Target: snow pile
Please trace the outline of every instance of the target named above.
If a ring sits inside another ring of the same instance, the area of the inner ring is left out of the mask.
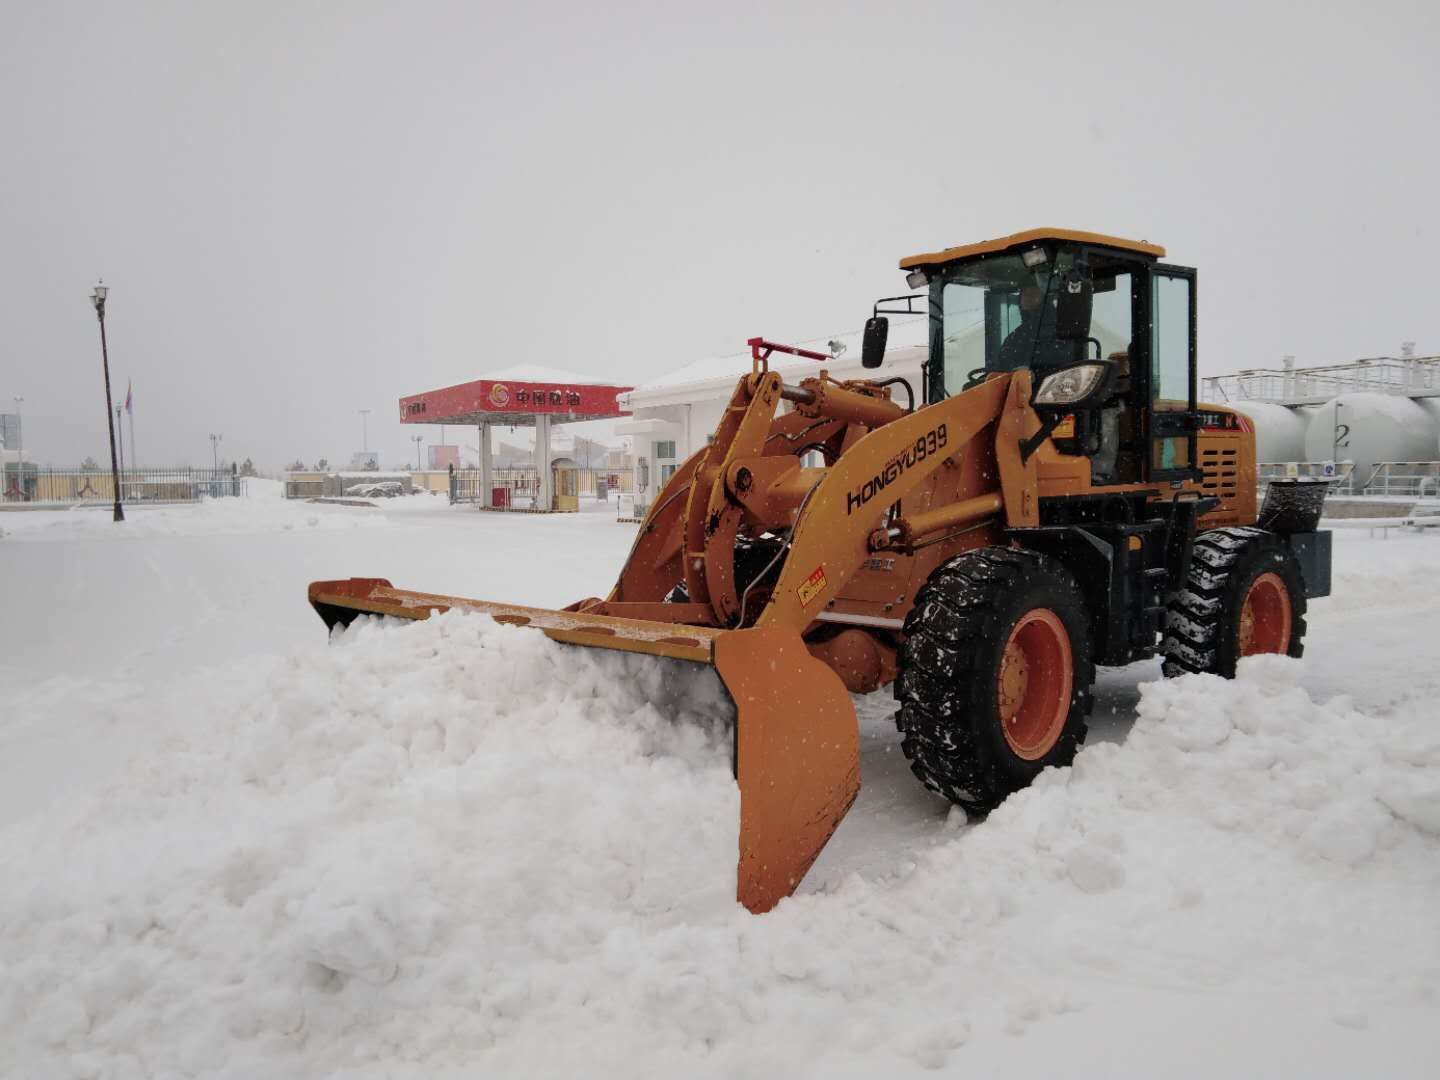
[[[1277,658],[1246,662],[1236,683],[1201,676],[1144,686],[1138,723],[1125,743],[1093,746],[973,827],[954,814],[949,838],[885,880],[848,879],[826,894],[800,894],[764,918],[750,917],[733,904],[737,795],[729,774],[723,695],[706,669],[558,647],[537,634],[455,614],[414,625],[358,624],[325,652],[282,662],[259,687],[213,673],[175,688],[149,722],[165,725],[169,744],[117,787],[58,821],[19,822],[0,836],[0,1033],[0,1075],[117,1076],[767,1075],[956,1066],[967,1041],[1089,1007],[1125,986],[1327,995],[1330,1019],[1353,1030],[1390,1002],[1434,1001],[1440,958],[1432,907],[1440,889],[1440,738],[1422,709],[1372,718],[1339,700],[1318,704],[1296,683],[1299,663]]]
[[[175,536],[208,536],[290,531],[343,530],[386,525],[385,520],[373,511],[330,504],[316,504],[301,500],[285,500],[276,490],[275,481],[252,480],[246,482],[262,486],[246,497],[203,498],[195,503],[157,504],[126,504],[124,523],[113,522],[110,506],[81,505],[69,508],[0,514],[0,540],[38,541],[45,542],[57,539],[135,539]]]

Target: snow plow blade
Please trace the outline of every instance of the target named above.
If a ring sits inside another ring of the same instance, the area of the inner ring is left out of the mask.
[[[359,615],[371,614],[421,620],[434,613],[456,610],[488,615],[500,623],[538,628],[554,640],[575,644],[710,663],[712,641],[724,631],[711,628],[613,617],[484,601],[397,589],[386,579],[353,578],[345,580],[316,582],[309,586],[309,601],[329,628],[348,624]]]
[[[757,628],[722,632],[714,642],[713,663],[737,707],[735,769],[741,795],[740,849],[737,897],[749,911],[768,911],[796,888],[854,802],[860,788],[858,722],[848,691],[833,669],[811,656],[799,634],[783,628]]]
[[[311,583],[308,600],[329,628],[346,625],[362,614],[384,615],[419,620],[447,610],[473,611],[507,624],[533,627],[560,642],[713,664],[737,708],[733,765],[741,797],[736,899],[752,913],[766,912],[795,890],[854,801],[860,786],[858,724],[848,691],[830,666],[812,657],[798,633],[779,627],[736,630],[528,607],[396,589],[385,579],[349,579]]]

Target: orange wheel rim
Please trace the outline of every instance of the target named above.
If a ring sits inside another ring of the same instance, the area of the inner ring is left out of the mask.
[[[1060,618],[1050,609],[1033,609],[1022,616],[1011,630],[1003,649],[997,683],[1000,724],[1006,740],[1013,752],[1022,759],[1036,760],[1045,756],[1057,743],[1070,711],[1073,682],[1073,659],[1069,636]]]
[[[1247,592],[1241,609],[1238,632],[1240,656],[1247,656],[1259,654],[1288,653],[1291,634],[1292,610],[1289,592],[1283,579],[1277,573],[1269,572],[1257,577]]]

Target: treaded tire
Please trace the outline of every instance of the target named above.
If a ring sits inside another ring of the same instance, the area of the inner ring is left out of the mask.
[[[1240,623],[1243,603],[1253,583],[1264,574],[1274,573],[1284,582],[1290,605],[1290,634],[1285,654],[1299,659],[1303,653],[1306,605],[1305,586],[1298,561],[1279,535],[1254,527],[1224,527],[1205,532],[1195,539],[1186,584],[1169,598],[1162,646],[1164,676],[1171,677],[1192,673],[1211,673],[1233,679],[1241,652]]]
[[[1045,767],[1070,765],[1085,737],[1095,675],[1087,614],[1080,589],[1062,564],[1036,552],[990,546],[960,555],[938,566],[918,593],[905,623],[894,694],[901,707],[895,718],[912,771],[926,786],[973,813],[987,813],[1014,792],[1028,786]],[[1072,671],[1068,709],[1052,746],[1032,759],[1021,756],[1006,736],[1001,719],[1000,682],[1007,641],[1022,619],[1044,608],[1058,617],[1068,637]]]

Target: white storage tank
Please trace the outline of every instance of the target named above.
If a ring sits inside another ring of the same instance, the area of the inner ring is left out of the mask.
[[[1437,432],[1435,442],[1432,448],[1435,452],[1435,460],[1440,461],[1440,396],[1415,399],[1417,405],[1430,416]]]
[[[1433,461],[1437,448],[1437,421],[1434,415],[1409,398],[1373,393],[1357,392],[1340,395],[1317,408],[1307,428],[1305,446],[1307,459],[1311,461],[1353,461],[1357,486],[1367,483],[1379,463],[1389,461]],[[1338,404],[1338,423],[1348,430],[1341,439],[1343,446],[1335,448]]]
[[[1307,418],[1288,407],[1276,403],[1245,402],[1235,404],[1234,408],[1248,417],[1254,425],[1256,440],[1256,460],[1261,463],[1297,462],[1306,460],[1306,444]]]

